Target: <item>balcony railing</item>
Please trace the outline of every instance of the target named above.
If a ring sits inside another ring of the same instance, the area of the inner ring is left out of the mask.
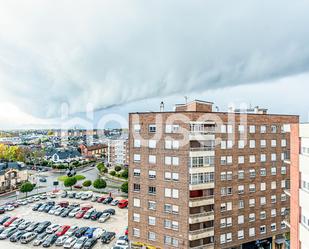
[[[209,232],[214,230],[214,227],[207,227],[209,228],[198,229],[198,230],[190,231],[188,232],[192,235],[197,235],[202,233]]]
[[[189,217],[192,218],[199,218],[204,217],[209,215],[213,215],[214,213],[213,209],[212,211],[202,212],[204,213],[190,214]]]
[[[207,146],[205,147],[192,147],[191,146],[190,151],[211,151],[215,150],[215,146]]]
[[[196,201],[200,201],[204,200],[213,199],[214,197],[214,195],[207,195],[209,196],[195,197],[190,197],[189,201],[193,201],[192,202]]]

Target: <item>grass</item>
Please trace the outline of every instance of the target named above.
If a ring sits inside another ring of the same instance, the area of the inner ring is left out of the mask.
[[[77,181],[79,181],[85,179],[86,177],[82,175],[76,175],[73,177],[75,177]],[[60,176],[59,175],[58,180],[63,182],[64,181],[69,177],[65,175],[62,176]]]

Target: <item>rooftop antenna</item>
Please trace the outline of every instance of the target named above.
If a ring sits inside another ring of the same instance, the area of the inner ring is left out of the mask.
[[[185,100],[185,104],[187,104],[188,100],[188,96],[184,96]]]

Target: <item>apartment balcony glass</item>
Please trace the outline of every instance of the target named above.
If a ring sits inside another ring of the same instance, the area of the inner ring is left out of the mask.
[[[190,187],[189,185],[190,190],[209,189],[214,188],[214,172],[206,172],[204,173],[196,173],[190,174]]]

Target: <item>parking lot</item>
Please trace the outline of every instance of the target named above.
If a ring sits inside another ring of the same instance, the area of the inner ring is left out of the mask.
[[[116,238],[120,236],[125,234],[125,230],[127,226],[127,217],[128,215],[127,208],[122,209],[115,206],[110,206],[109,204],[105,204],[94,202],[90,200],[85,200],[70,198],[63,198],[57,193],[57,197],[52,199],[43,200],[25,205],[21,205],[17,208],[11,211],[7,211],[5,214],[1,214],[0,217],[5,216],[16,216],[25,220],[41,222],[45,221],[49,221],[53,224],[74,226],[83,227],[98,227],[106,230],[112,232],[116,232]],[[50,200],[56,202],[56,204],[62,201],[68,201],[70,204],[74,203],[78,203],[83,205],[88,204],[92,206],[98,211],[102,211],[106,209],[111,208],[115,209],[116,214],[111,216],[108,220],[103,223],[99,223],[98,220],[94,221],[90,219],[81,219],[57,216],[43,212],[36,211],[32,211],[32,207],[39,202],[46,202]],[[3,248],[21,249],[24,248],[35,248],[31,242],[28,244],[12,243],[7,239],[0,241],[0,247]],[[116,239],[115,239],[109,244],[102,244],[100,239],[97,243],[93,248],[112,248],[113,244],[115,243]],[[49,248],[60,248],[54,245]],[[116,198],[120,200],[122,198]]]

